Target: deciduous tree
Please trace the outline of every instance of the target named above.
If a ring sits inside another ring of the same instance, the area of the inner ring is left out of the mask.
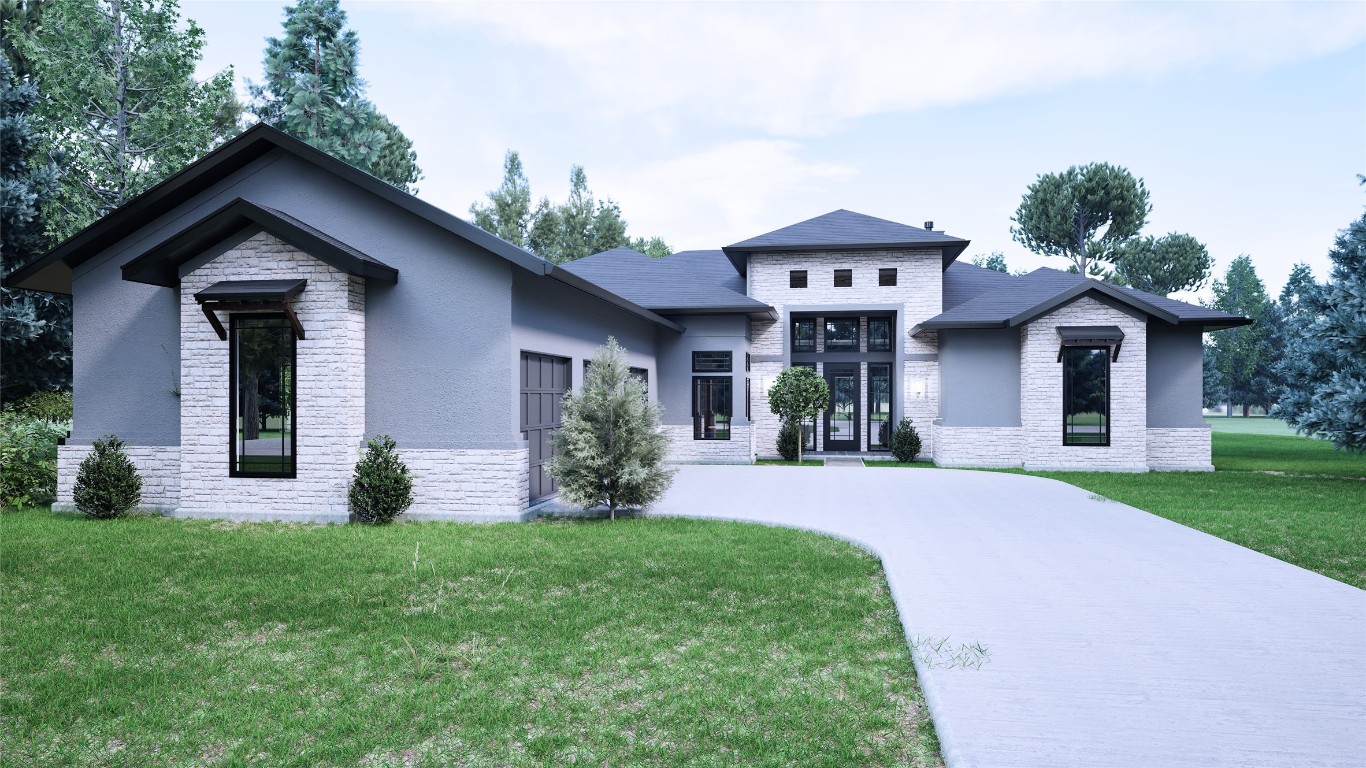
[[[1004,254],[998,251],[987,255],[979,255],[972,258],[971,263],[976,266],[1004,273],[1009,273]]]
[[[1033,252],[1050,256],[1062,256],[1070,260],[1078,273],[1084,275],[1100,275],[1100,264],[1112,262],[1116,248],[1125,241],[1139,234],[1151,209],[1148,192],[1142,180],[1136,178],[1125,168],[1104,163],[1070,167],[1062,173],[1040,175],[1028,189],[1013,218],[1012,237]]]
[[[769,405],[772,412],[780,417],[784,424],[795,423],[799,425],[807,420],[814,418],[829,407],[830,393],[828,384],[815,370],[804,367],[790,367],[781,372],[768,392]],[[797,461],[801,461],[801,439],[798,443]]]

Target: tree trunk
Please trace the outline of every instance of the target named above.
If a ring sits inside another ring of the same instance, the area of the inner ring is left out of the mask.
[[[260,413],[259,374],[249,377],[247,388],[244,393],[242,418],[243,440],[257,439],[260,435],[260,427],[261,417]]]
[[[798,466],[800,466],[802,461],[804,442],[804,422],[798,420],[798,439],[797,462]]]
[[[115,143],[117,178],[115,207],[122,205],[128,198],[129,183],[128,176],[128,114],[127,110],[128,88],[128,67],[123,30],[121,0],[112,0],[113,28],[115,67]]]
[[[1251,405],[1246,403],[1242,404],[1242,415],[1245,419],[1250,416],[1250,411]]]

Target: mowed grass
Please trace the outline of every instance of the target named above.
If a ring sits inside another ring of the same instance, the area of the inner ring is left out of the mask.
[[[1328,442],[1299,437],[1217,433],[1212,434],[1215,473],[1158,472],[1138,474],[1091,472],[1032,472],[1028,473],[1058,479],[1366,590],[1366,476],[1366,456],[1335,451]]]
[[[766,458],[760,458],[755,460],[754,464],[764,466],[824,466],[825,462],[823,459],[811,459],[793,460]]]
[[[1247,417],[1205,416],[1205,420],[1215,432],[1232,432],[1236,433],[1290,436],[1296,435],[1295,430],[1287,425],[1284,421],[1263,416],[1251,416]]]
[[[215,523],[148,517],[100,522],[29,510],[0,516],[0,617],[0,753],[7,765],[551,766],[890,766],[939,766],[938,746],[914,675],[909,652],[877,559],[845,543],[809,533],[754,525],[665,519],[501,525],[407,524],[385,527]]]

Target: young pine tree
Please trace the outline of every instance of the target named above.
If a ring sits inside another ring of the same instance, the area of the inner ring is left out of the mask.
[[[552,437],[553,456],[549,468],[566,500],[585,507],[606,505],[613,520],[618,507],[644,507],[659,498],[670,485],[674,471],[663,466],[668,441],[660,426],[660,407],[648,401],[644,383],[630,376],[624,349],[610,336],[606,345],[599,348],[591,362],[579,394],[564,397],[562,426]]]

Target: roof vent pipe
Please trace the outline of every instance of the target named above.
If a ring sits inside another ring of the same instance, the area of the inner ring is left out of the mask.
[[[933,231],[934,227],[934,221],[924,221],[924,229]]]

